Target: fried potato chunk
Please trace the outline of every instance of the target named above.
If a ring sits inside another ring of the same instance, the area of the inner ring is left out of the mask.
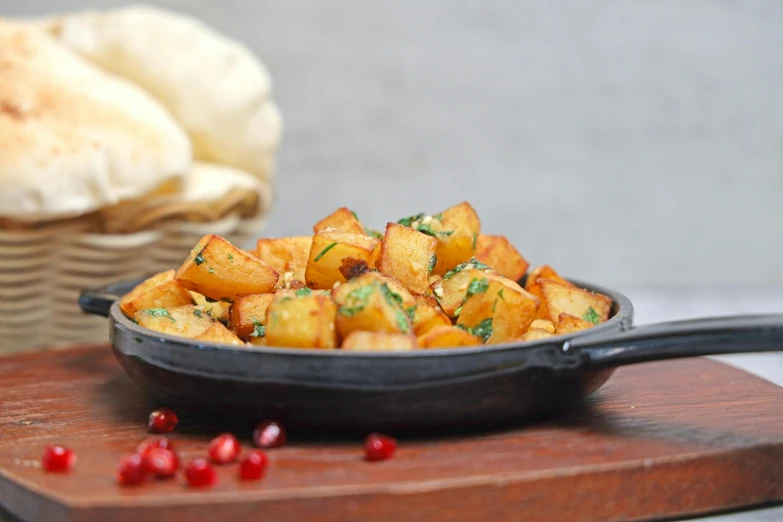
[[[210,234],[202,238],[175,275],[175,279],[181,286],[215,300],[228,300],[232,301],[241,296],[272,292],[279,279],[278,272],[258,258],[244,250],[237,248],[220,236]]]
[[[275,294],[269,294],[259,294],[241,297],[231,305],[229,316],[229,323],[231,328],[235,335],[244,341],[250,341],[252,337],[265,337],[266,312],[269,305],[275,298]]]
[[[475,335],[482,338],[486,344],[495,344],[509,342],[522,336],[528,329],[534,319],[538,304],[537,298],[517,286],[516,290],[500,281],[485,277],[480,279],[473,278],[469,284],[464,303],[459,310],[457,324],[466,328]]]
[[[483,339],[463,329],[455,326],[437,326],[418,338],[418,344],[420,348],[452,348],[481,345]]]
[[[505,236],[499,235],[489,235],[479,234],[476,249],[475,258],[487,265],[503,276],[514,281],[519,281],[527,271],[529,264],[524,258],[508,240]]]
[[[270,346],[274,346],[298,348],[316,348],[331,349],[337,347],[337,338],[335,330],[335,320],[337,308],[329,296],[311,294],[298,297],[291,297],[287,296],[277,297],[270,303],[267,309],[265,336]]]
[[[258,239],[255,254],[260,259],[284,276],[279,279],[279,285],[286,282],[286,275],[290,274],[289,280],[305,281],[305,271],[310,252],[312,241],[312,236],[293,236],[281,238],[266,238]]]
[[[120,300],[120,307],[127,316],[132,317],[139,311],[152,308],[172,308],[194,303],[188,290],[179,285],[174,279],[174,270],[172,269],[152,276],[134,288]]]
[[[572,285],[553,280],[539,278],[538,282],[541,286],[544,299],[552,322],[559,322],[560,314],[566,313],[594,324],[600,324],[608,319],[612,304],[612,300],[608,297],[577,288]]]
[[[424,294],[428,290],[430,274],[434,269],[437,260],[436,253],[438,242],[436,238],[395,223],[388,223],[385,231],[379,267],[381,272],[397,279],[410,291],[417,294]]]
[[[358,234],[330,231],[321,231],[314,236],[305,272],[305,282],[314,289],[332,289],[336,283],[345,283],[347,279],[340,270],[346,260],[354,260],[350,263],[363,262],[368,268],[376,268],[381,251],[381,241],[362,234]]]
[[[373,332],[357,330],[350,333],[344,340],[342,344],[342,349],[349,351],[390,351],[394,352],[411,351],[415,349],[417,345],[415,337],[407,334],[397,334],[385,332]]]
[[[550,315],[543,297],[543,293],[541,286],[538,282],[540,278],[555,280],[567,285],[573,286],[572,284],[560,276],[553,268],[548,265],[542,265],[532,270],[528,275],[525,287],[527,291],[539,298],[541,304],[537,312],[536,319],[545,319],[550,320]]]
[[[312,227],[315,234],[329,229],[333,231],[350,233],[355,234],[365,234],[365,230],[355,213],[346,207],[341,207],[331,214],[318,222]]]
[[[415,305],[415,301],[409,292],[395,284],[390,278],[377,273],[368,273],[341,285],[332,291],[332,298],[338,306],[336,321],[336,326],[339,337],[345,339],[352,331],[376,331],[407,334],[412,331],[410,319],[404,308],[406,302]]]
[[[594,324],[567,313],[560,313],[558,323],[554,333],[557,335],[571,333],[591,328]]]

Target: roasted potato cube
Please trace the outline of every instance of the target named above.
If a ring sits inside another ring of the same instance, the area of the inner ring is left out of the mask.
[[[440,306],[436,297],[432,294],[425,294],[423,295],[418,295],[414,296],[416,304],[424,304],[440,309]]]
[[[374,268],[370,267],[365,260],[352,258],[343,258],[341,264],[338,269],[344,279],[348,281],[363,274],[374,270]]]
[[[362,234],[356,234],[340,232],[324,231],[314,235],[305,274],[307,285],[317,289],[332,289],[336,282],[342,283],[347,280],[340,270],[345,260],[363,261],[370,268],[376,267],[380,255],[381,241]]]
[[[196,305],[203,307],[207,314],[213,318],[224,323],[229,321],[229,311],[231,306],[230,302],[211,300],[196,292],[190,291],[190,293]]]
[[[438,247],[436,251],[437,261],[434,273],[439,274],[444,274],[456,266],[471,259],[474,255],[476,250],[478,237],[480,233],[480,219],[470,204],[465,201],[434,216],[434,221],[440,223],[439,230],[435,230],[438,241]],[[433,223],[433,229],[437,227]]]
[[[555,336],[555,334],[544,329],[538,328],[530,328],[521,338],[522,341],[532,341],[544,339]]]
[[[328,229],[333,229],[333,231],[365,235],[365,230],[355,213],[343,206],[314,225],[313,232],[317,234]]]
[[[140,310],[156,308],[172,308],[194,303],[188,291],[177,283],[174,279],[174,270],[169,270],[155,275],[138,285],[120,300],[120,307],[128,317],[132,317]]]
[[[278,285],[283,284],[291,280],[305,281],[305,270],[309,256],[313,236],[294,236],[294,237],[259,239],[255,253],[257,257],[276,270],[281,276]]]
[[[475,278],[481,278],[486,277],[487,271],[493,272],[478,261],[468,263],[462,263],[447,273],[442,279],[438,280],[431,285],[432,292],[443,310],[453,318],[456,311],[463,303],[470,281]]]
[[[426,333],[437,326],[451,326],[451,319],[442,311],[440,307],[434,299],[427,296],[416,296],[416,305],[406,308],[406,312],[411,319],[414,332],[417,337]]]
[[[264,337],[267,308],[275,297],[275,294],[258,294],[239,298],[231,305],[230,312],[230,325],[235,335],[243,341],[249,341],[251,337]]]
[[[258,346],[267,346],[269,345],[268,340],[265,335],[264,337],[251,337],[248,341],[251,345]]]
[[[421,348],[452,348],[478,345],[482,344],[482,339],[463,329],[455,326],[437,326],[418,338],[418,346]]]
[[[395,223],[388,223],[385,232],[383,241],[379,268],[381,272],[398,280],[409,290],[417,294],[424,294],[429,286],[428,280],[437,260],[436,253],[438,242],[436,238]]]
[[[344,284],[340,284],[331,291],[332,298],[340,305],[344,300],[346,295],[354,289],[374,283],[381,285],[386,283],[392,292],[401,298],[403,309],[417,304],[419,296],[415,296],[408,291],[401,283],[392,277],[388,276],[376,271],[365,273]]]
[[[423,295],[427,296],[435,300],[436,305],[437,303],[437,299],[434,293],[433,294],[433,289],[439,285],[436,284],[443,280],[443,276],[439,275],[434,275],[434,274],[429,277],[428,281],[429,287]]]
[[[489,266],[501,275],[513,281],[519,281],[526,272],[529,264],[509,241],[505,236],[487,235],[482,234],[478,236],[475,258]]]
[[[441,307],[448,315],[455,317],[456,312],[463,303],[470,283],[474,279],[480,279],[485,278],[502,283],[515,291],[523,291],[518,283],[503,277],[473,257],[469,262],[463,263],[446,273],[442,280],[437,281],[430,286]]]
[[[572,284],[563,278],[549,265],[542,265],[533,269],[528,276],[525,285],[525,290],[535,294],[532,289],[536,286],[536,281],[540,278],[553,280],[572,286]]]
[[[536,315],[536,319],[543,319],[550,320],[550,315],[544,299],[542,290],[540,285],[537,281],[542,278],[554,280],[573,287],[573,285],[560,276],[548,265],[542,265],[532,270],[528,275],[525,287],[526,290],[534,295],[539,299],[541,303]],[[552,322],[556,322],[555,318]]]
[[[416,348],[416,338],[407,334],[396,334],[384,332],[376,332],[356,330],[350,333],[345,339],[342,344],[342,349],[349,351],[411,351]]]
[[[336,304],[327,296],[319,295],[305,295],[301,297],[290,297],[286,296],[276,298],[269,304],[267,311],[265,333],[269,346],[301,348],[316,348],[331,349],[337,346],[335,327]]]
[[[212,234],[203,237],[177,272],[175,278],[180,285],[215,300],[233,300],[242,296],[272,292],[279,279],[279,273],[258,258],[241,249],[237,248],[220,236]]]
[[[331,295],[332,291],[328,290],[312,290],[306,287],[295,289],[279,289],[275,291],[274,296],[275,298],[284,297],[304,297],[310,295],[327,296]]]
[[[186,305],[170,309],[160,308],[155,308],[138,311],[134,316],[134,320],[141,326],[163,333],[193,338],[203,333],[215,322],[213,318],[209,316],[203,307],[192,305]]]
[[[488,344],[493,344],[509,342],[522,336],[534,319],[538,304],[537,298],[520,288],[514,289],[498,280],[493,280],[485,277],[481,279],[472,279],[468,287],[465,301],[460,310],[457,324],[466,328],[472,333],[480,337]]]
[[[558,322],[561,313],[566,313],[577,317],[594,324],[602,323],[608,319],[612,302],[608,297],[553,280],[539,278],[538,282],[541,286],[543,294],[552,322]]]
[[[567,313],[560,313],[558,323],[554,333],[557,335],[571,333],[587,329],[595,325],[594,324]]]
[[[338,306],[336,325],[338,335],[344,339],[352,332],[357,330],[407,334],[411,332],[410,319],[404,308],[406,300],[415,306],[415,302],[411,297],[397,292],[394,286],[386,277],[376,273],[368,273],[335,288],[332,293],[332,298]]]
[[[529,329],[542,329],[547,331],[551,333],[555,333],[555,325],[550,320],[546,319],[536,319],[530,325]]]
[[[204,332],[194,337],[194,339],[211,342],[238,345],[244,345],[244,343],[221,323],[216,321],[209,326]]]

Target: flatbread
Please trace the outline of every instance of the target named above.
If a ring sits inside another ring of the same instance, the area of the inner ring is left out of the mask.
[[[136,198],[175,178],[184,178],[190,167],[192,154],[188,136],[163,106],[145,91],[124,79],[105,72],[44,33],[0,18],[0,173],[0,216],[21,221],[40,221],[81,215],[126,199]]]
[[[192,138],[195,159],[231,166],[253,174],[269,181],[272,167],[268,159],[271,151],[277,150],[282,128],[282,120],[277,107],[271,99],[271,81],[267,70],[244,45],[225,37],[193,17],[146,6],[132,6],[114,10],[82,12],[62,15],[38,23],[63,43],[106,70],[127,78],[149,91],[166,106]]]
[[[162,223],[173,221],[208,222],[220,220],[232,213],[245,218],[267,213],[271,206],[274,192],[270,184],[250,174],[228,166],[196,161],[192,166],[179,191],[175,193],[160,191],[135,200],[124,201],[118,205],[104,209],[100,212],[101,220],[106,231],[113,233],[124,233],[153,228]]]

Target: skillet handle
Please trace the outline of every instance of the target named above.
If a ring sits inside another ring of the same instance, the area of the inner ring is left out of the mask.
[[[624,331],[591,334],[587,333],[564,343],[563,350],[568,353],[574,352],[587,354],[585,364],[592,368],[606,368],[658,360],[698,356],[760,352],[783,351],[783,314],[770,314],[703,318],[644,325]]]
[[[139,284],[145,280],[145,278],[137,278],[139,279],[128,280],[110,284],[97,288],[84,290],[80,295],[77,302],[84,313],[105,317],[109,317],[111,306]]]

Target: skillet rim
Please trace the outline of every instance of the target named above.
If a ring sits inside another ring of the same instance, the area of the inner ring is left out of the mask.
[[[277,355],[329,358],[368,359],[415,359],[480,354],[530,349],[553,344],[562,344],[575,338],[598,334],[607,330],[633,328],[634,309],[631,300],[621,293],[614,290],[575,279],[566,279],[579,288],[605,295],[612,299],[612,316],[605,322],[586,330],[532,341],[486,345],[478,345],[474,347],[454,347],[401,352],[345,351],[337,349],[300,348],[288,347],[274,347],[250,345],[239,346],[222,343],[205,343],[192,339],[163,333],[142,327],[126,317],[119,307],[119,300],[112,304],[109,316],[110,332],[126,330],[142,339],[167,344],[190,345],[196,350],[229,354],[234,353],[240,354]]]

